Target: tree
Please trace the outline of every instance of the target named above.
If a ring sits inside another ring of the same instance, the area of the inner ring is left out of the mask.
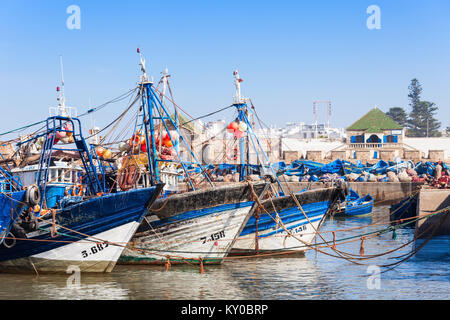
[[[409,87],[410,94],[409,92],[408,96],[410,100],[411,111],[409,115],[407,136],[412,137],[431,137],[440,136],[441,134],[438,130],[440,127],[440,123],[434,117],[438,109],[433,102],[421,101],[422,88],[418,80],[413,78]]]
[[[435,114],[438,109],[434,103],[426,101],[420,101],[410,114],[410,128],[408,131],[408,136],[413,137],[434,137],[441,136],[441,133],[439,132],[440,124],[434,117]]]
[[[411,85],[407,88],[411,91],[410,92],[408,95],[408,96],[410,100],[410,105],[413,110],[419,104],[420,100],[420,96],[422,92],[422,88],[419,82],[416,78],[415,78],[411,80]]]
[[[403,108],[399,107],[393,107],[389,109],[389,110],[386,114],[396,122],[403,127],[407,127],[408,125],[408,116],[406,112]]]

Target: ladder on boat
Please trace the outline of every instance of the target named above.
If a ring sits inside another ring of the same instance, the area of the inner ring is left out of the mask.
[[[100,183],[90,150],[82,134],[80,121],[76,118],[70,118],[59,116],[54,116],[47,119],[45,138],[39,161],[39,166],[38,170],[37,183],[43,196],[47,185],[53,150],[70,150],[78,152],[84,168],[86,176],[86,184],[88,187],[87,191],[89,195],[96,195],[98,192],[103,191],[102,184]],[[64,132],[67,134],[72,134],[76,149],[60,149],[55,147],[55,141],[58,132]],[[72,126],[72,130],[67,130],[67,125],[69,122]],[[45,195],[41,199],[41,208],[45,197]]]

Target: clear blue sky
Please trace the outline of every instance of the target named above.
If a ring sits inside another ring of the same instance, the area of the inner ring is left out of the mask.
[[[313,123],[312,105],[314,100],[332,100],[332,126],[347,127],[375,105],[384,111],[395,105],[409,109],[407,96],[410,80],[416,76],[424,87],[422,99],[435,102],[439,108],[438,116],[444,127],[450,123],[450,5],[449,0],[435,1],[363,1],[243,1],[84,1],[80,0],[62,1],[35,1],[1,0],[0,5],[0,132],[45,118],[48,114],[48,107],[56,104],[55,88],[60,82],[59,55],[63,54],[67,102],[81,111],[87,110],[89,97],[96,106],[136,86],[139,71],[136,49],[139,45],[147,59],[151,75],[156,79],[166,66],[172,74],[172,84],[177,103],[196,117],[231,104],[234,91],[232,72],[237,67],[243,79],[243,95],[252,98],[264,122],[281,126],[290,121]],[[77,4],[81,10],[81,30],[69,30],[66,26],[67,6]],[[381,8],[381,30],[368,30],[366,8],[373,3]],[[98,125],[104,124],[126,107],[122,104],[101,111],[94,117]],[[326,122],[326,110],[322,105],[319,117],[321,122]],[[217,118],[229,118],[232,114],[226,113]]]

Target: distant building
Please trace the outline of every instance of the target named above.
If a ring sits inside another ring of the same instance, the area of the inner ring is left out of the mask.
[[[324,139],[343,140],[345,137],[345,132],[343,128],[331,128],[324,124],[306,124],[301,122],[299,123],[287,123],[284,128],[272,128],[260,129],[256,130],[256,135],[261,135],[273,137],[279,137],[297,139]]]

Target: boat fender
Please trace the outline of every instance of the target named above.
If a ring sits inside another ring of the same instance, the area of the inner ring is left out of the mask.
[[[31,185],[27,190],[25,196],[25,200],[28,204],[29,206],[33,207],[38,204],[40,203],[41,198],[39,188],[36,186],[38,185]]]
[[[10,249],[14,247],[16,243],[16,239],[14,235],[13,235],[10,231],[5,239],[4,238],[3,245],[8,249]]]

